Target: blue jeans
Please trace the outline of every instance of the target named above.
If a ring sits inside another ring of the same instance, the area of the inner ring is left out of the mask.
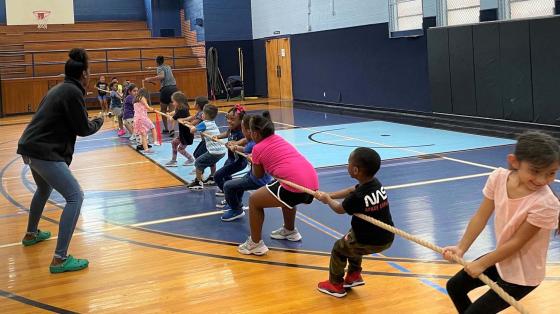
[[[82,189],[65,162],[51,161],[47,161],[23,156],[24,162],[29,165],[33,177],[37,187],[31,202],[30,209],[27,232],[36,232],[44,208],[53,188],[63,196],[66,201],[60,220],[58,238],[54,256],[63,259],[67,258],[67,251],[79,216],[84,197]]]
[[[262,185],[257,184],[250,178],[249,174],[248,174],[240,178],[233,179],[228,181],[224,183],[223,190],[225,195],[225,199],[230,208],[234,210],[241,210],[243,205],[242,200],[244,192],[250,190],[255,190],[261,187]]]
[[[219,160],[225,156],[225,154],[223,154],[215,155],[208,152],[205,153],[196,158],[195,163],[195,168],[203,172],[206,168],[214,166]]]
[[[236,173],[245,169],[247,165],[247,159],[240,157],[237,160],[230,158],[226,160],[222,168],[215,172],[214,179],[219,189],[223,191],[224,187],[224,183],[227,181],[232,180],[232,175]]]

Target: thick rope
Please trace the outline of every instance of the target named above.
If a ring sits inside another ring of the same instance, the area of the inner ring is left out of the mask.
[[[384,223],[374,218],[361,214],[353,214],[357,217],[373,224],[379,227],[432,250],[441,254],[443,254],[443,248],[394,227]],[[478,278],[487,285],[505,301],[521,313],[525,314],[529,313],[522,305],[499,286],[487,276],[483,273],[478,276]],[[313,196],[315,196],[315,191],[286,180],[278,179],[277,180],[291,187]],[[454,262],[464,266],[468,263],[465,260],[453,254],[451,257]]]
[[[354,216],[373,224],[381,228],[434,251],[440,254],[443,254],[443,248],[392,226],[382,222],[374,218],[361,214],[354,214]],[[487,276],[482,273],[477,278],[490,287],[495,293],[521,313],[525,314],[529,313],[522,305]],[[289,181],[277,178],[274,178],[282,183],[300,191],[306,193],[315,197],[316,192],[310,189]],[[452,253],[451,257],[454,262],[466,267],[467,262],[462,258]],[[212,136],[203,133],[200,134],[216,142],[226,145],[223,141],[215,140]],[[234,152],[246,158],[249,156],[243,153],[235,151]],[[157,113],[171,117],[168,115],[156,110],[153,110]],[[188,126],[190,124],[179,122],[185,125]]]
[[[227,144],[219,140],[214,139],[213,136],[210,135],[205,133],[206,132],[201,132],[200,134],[205,137],[206,137],[215,142],[220,143],[224,145],[226,145]],[[173,119],[173,116],[170,115],[154,109],[153,111],[158,114],[168,117],[169,119]],[[179,123],[188,127],[192,126],[193,125],[185,122],[177,121]],[[247,155],[240,152],[235,152],[244,157],[247,157]]]

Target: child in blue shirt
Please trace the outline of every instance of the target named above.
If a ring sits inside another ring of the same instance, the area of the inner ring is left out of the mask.
[[[214,141],[210,139],[206,139],[205,143],[206,145],[206,151],[195,159],[196,177],[194,181],[187,185],[188,188],[194,190],[198,190],[203,188],[203,180],[202,178],[205,168],[215,166],[218,161],[225,156],[227,149],[224,144]],[[206,104],[203,110],[203,121],[196,126],[190,125],[190,129],[191,133],[200,132],[202,137],[207,136],[213,137],[220,134],[219,128],[214,121],[218,113],[218,108],[210,104]],[[215,174],[211,172],[211,177]]]
[[[240,178],[230,180],[225,182],[223,188],[226,204],[224,208],[225,211],[220,219],[223,221],[232,221],[240,218],[245,215],[242,202],[244,191],[255,190],[271,182],[273,177],[266,173],[260,178],[255,177],[251,170],[246,175]],[[228,142],[228,148],[234,152],[242,152],[246,154],[250,154],[255,144],[249,131],[249,124],[251,117],[250,115],[244,115],[241,128],[245,138],[237,142]],[[241,145],[247,143],[244,147]],[[246,159],[240,156],[238,158]]]

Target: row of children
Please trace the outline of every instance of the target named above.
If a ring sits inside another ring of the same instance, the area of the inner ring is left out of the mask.
[[[358,181],[357,185],[339,191],[328,193],[319,191],[317,174],[314,168],[297,149],[274,132],[274,125],[267,112],[261,115],[250,115],[240,106],[236,106],[227,113],[228,131],[220,133],[214,121],[218,111],[214,105],[205,105],[191,118],[181,118],[186,122],[191,122],[188,133],[203,132],[208,138],[195,149],[196,178],[188,188],[203,188],[202,175],[205,168],[213,167],[208,181],[215,181],[220,190],[215,194],[225,196],[222,220],[231,221],[244,216],[242,201],[243,193],[248,190],[256,190],[249,198],[250,237],[237,248],[241,254],[264,255],[268,250],[262,239],[262,228],[264,221],[264,208],[281,207],[284,219],[283,227],[271,232],[270,237],[281,240],[298,241],[303,238],[295,226],[296,205],[312,203],[314,197],[326,204],[335,212],[341,214],[362,213],[393,226],[386,190],[375,176],[380,167],[381,158],[373,149],[359,147],[351,153],[348,160],[348,174]],[[554,180],[560,164],[560,147],[554,138],[540,132],[529,132],[521,135],[513,153],[507,158],[510,169],[497,168],[490,176],[483,191],[484,197],[479,209],[469,223],[464,235],[457,245],[444,248],[444,257],[451,260],[451,254],[462,257],[485,227],[491,215],[495,214],[496,249],[472,262],[447,282],[447,290],[458,312],[481,312],[496,313],[509,306],[491,289],[473,303],[466,293],[484,284],[476,278],[483,272],[496,282],[509,294],[519,300],[536,288],[544,279],[551,230],[558,228],[560,208],[559,200],[549,186]],[[361,275],[362,256],[387,250],[395,239],[393,234],[353,216],[349,232],[334,244],[331,255],[329,279],[318,284],[319,291],[338,297],[347,295],[346,289],[365,284]],[[316,191],[313,196],[284,185],[272,177],[286,180]],[[251,171],[241,178],[232,179],[232,175],[246,168],[247,162],[251,162]],[[216,163],[226,155],[226,147],[229,156],[223,167],[215,172]],[[183,144],[174,145],[174,157],[168,166],[176,165],[176,148]],[[217,143],[222,138],[228,138],[227,144]],[[247,154],[247,160],[235,152]],[[341,203],[335,199],[345,199]],[[348,269],[344,277],[346,264]]]
[[[498,242],[495,250],[470,263],[447,282],[447,290],[459,313],[496,313],[510,306],[491,289],[475,302],[470,301],[467,292],[484,284],[477,277],[483,272],[518,301],[535,289],[545,278],[546,259],[550,238],[550,231],[558,228],[560,216],[560,202],[549,186],[554,180],[560,165],[560,147],[555,139],[548,135],[538,132],[527,132],[520,136],[513,152],[507,158],[510,169],[499,168],[491,174],[483,190],[484,198],[478,210],[468,225],[464,235],[457,245],[444,248],[444,258],[451,260],[451,254],[462,257],[485,227],[491,215],[495,213],[495,231]],[[228,112],[229,131],[215,136],[214,140],[228,136],[228,147],[231,152],[224,167],[215,174],[216,180],[225,197],[226,209],[221,219],[228,221],[244,216],[241,202],[243,191],[257,189],[249,198],[250,237],[237,248],[241,254],[264,255],[268,250],[262,239],[262,228],[264,220],[264,208],[281,207],[285,225],[269,234],[271,238],[298,241],[303,238],[295,227],[296,205],[309,204],[315,198],[326,204],[335,212],[341,214],[351,214],[362,213],[393,226],[386,190],[376,177],[381,164],[381,159],[377,152],[369,148],[357,148],[350,155],[348,161],[348,174],[358,181],[357,185],[339,191],[328,193],[319,191],[317,173],[311,164],[289,143],[274,133],[274,125],[269,115],[249,115],[237,106]],[[392,245],[394,238],[393,234],[353,216],[349,232],[334,244],[331,255],[329,279],[318,284],[318,291],[341,298],[347,294],[346,289],[365,284],[361,275],[362,256],[385,251]],[[246,165],[245,160],[232,152],[243,152],[247,155],[253,169],[243,178],[231,179],[231,175]],[[315,191],[314,195],[307,194],[276,181],[271,181],[271,176],[284,179]],[[239,127],[244,138],[240,138]],[[344,199],[341,203],[335,199]],[[344,277],[346,264],[348,269]]]
[[[102,109],[102,114],[113,117],[118,124],[117,136],[125,136],[128,132],[132,143],[136,142],[140,144],[136,148],[146,154],[154,153],[149,144],[149,135],[151,135],[153,140],[153,144],[158,145],[162,144],[157,141],[157,135],[155,126],[148,116],[148,111],[154,110],[150,105],[150,96],[149,91],[145,88],[139,88],[133,83],[127,80],[122,86],[115,76],[108,85],[105,81],[105,77],[101,76],[96,86],[98,93],[98,100]],[[173,108],[178,108],[176,118],[188,117],[188,104],[186,96],[181,92],[177,92],[172,95]],[[173,124],[169,136],[174,137]],[[107,108],[107,93],[109,97],[110,104]]]
[[[558,229],[560,217],[560,202],[550,186],[554,181],[560,165],[560,145],[552,136],[538,132],[526,132],[520,136],[513,152],[507,156],[509,169],[497,168],[489,177],[483,190],[483,200],[457,245],[445,247],[443,257],[452,261],[451,255],[463,256],[483,230],[493,213],[497,245],[496,249],[468,264],[447,282],[447,291],[459,313],[496,313],[508,307],[508,303],[490,289],[474,302],[467,296],[471,290],[484,285],[477,277],[482,273],[488,276],[517,301],[538,287],[545,277],[546,258],[550,240],[551,230]],[[250,196],[249,207],[251,234],[247,241],[238,247],[239,253],[261,255],[269,251],[261,238],[265,207],[281,207],[284,215],[284,227],[271,233],[271,238],[297,240],[302,239],[293,224],[295,217],[295,205],[302,203],[310,203],[313,197],[328,205],[334,212],[351,214],[362,213],[393,226],[389,207],[388,196],[383,186],[375,176],[380,167],[381,157],[371,148],[357,148],[350,155],[348,161],[348,174],[358,181],[357,185],[339,191],[328,193],[319,191],[315,170],[293,147],[274,135],[268,119],[256,119],[252,117],[249,123],[250,134],[256,143],[252,153],[253,173],[257,178],[266,170],[276,178],[282,178],[315,191],[312,197],[275,181],[258,190]],[[353,216],[350,229],[345,236],[335,242],[331,254],[329,279],[318,284],[318,291],[341,298],[347,294],[346,289],[365,284],[361,275],[362,256],[384,251],[392,245],[394,238],[393,234]],[[289,152],[289,156],[280,154],[281,151]],[[335,199],[344,199],[341,203]],[[348,269],[344,277],[346,264]]]

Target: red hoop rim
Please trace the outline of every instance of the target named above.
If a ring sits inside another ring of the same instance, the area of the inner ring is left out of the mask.
[[[37,11],[33,11],[33,13],[37,18],[41,19],[46,17],[52,12],[48,10],[35,10]]]

